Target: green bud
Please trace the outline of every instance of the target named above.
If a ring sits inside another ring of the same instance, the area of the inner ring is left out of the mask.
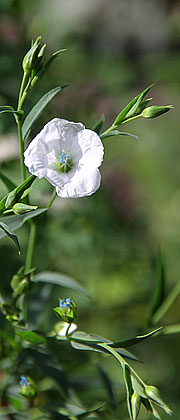
[[[16,192],[15,191],[11,191],[8,195],[5,203],[5,208],[8,209],[10,208],[15,200],[16,196]]]
[[[154,106],[148,107],[143,110],[141,114],[142,117],[147,118],[154,118],[160,116],[160,115],[165,113],[174,108],[172,107],[174,106],[170,105],[168,106]]]
[[[55,308],[53,308],[54,311],[61,320],[68,323],[72,323],[77,316],[77,308],[75,303],[71,297],[70,298],[64,299],[59,298],[59,306]]]
[[[23,69],[26,74],[30,73],[32,71],[39,71],[41,62],[43,57],[44,52],[46,47],[46,45],[45,44],[42,48],[40,45],[41,38],[40,36],[34,41],[36,42],[32,42],[32,45],[30,49],[25,56],[23,60],[22,65]]]
[[[167,406],[161,398],[159,390],[154,386],[146,386],[145,388],[145,392],[148,397],[162,408],[168,413],[166,414],[172,414],[172,410]]]
[[[131,397],[131,401],[132,415],[133,420],[136,420],[138,416],[141,404],[141,399],[140,395],[135,392],[134,392]]]
[[[34,210],[38,208],[38,206],[31,206],[26,204],[20,203],[16,203],[13,207],[12,209],[15,214],[20,215],[27,213]]]

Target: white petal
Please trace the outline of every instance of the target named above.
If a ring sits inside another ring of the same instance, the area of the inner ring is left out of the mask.
[[[78,134],[78,144],[81,150],[81,157],[79,154],[79,164],[85,164],[86,162],[90,165],[94,167],[99,167],[101,164],[103,160],[104,150],[103,145],[99,136],[94,131],[87,129],[83,129],[85,130],[81,130]],[[73,155],[73,150],[72,152],[72,157]]]
[[[99,188],[101,178],[99,170],[96,168],[92,168],[88,167],[90,168],[84,168],[80,171],[76,171],[74,176],[70,179],[70,181],[66,183],[63,187],[61,186],[56,187],[56,191],[58,196],[65,198],[78,198],[91,195]]]

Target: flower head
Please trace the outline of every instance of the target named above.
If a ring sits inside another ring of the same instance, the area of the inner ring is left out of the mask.
[[[26,376],[21,376],[20,379],[20,386],[22,387],[26,386],[24,387],[27,387],[29,386],[29,382]]]
[[[83,124],[71,122],[66,120],[55,118],[45,125],[41,132],[33,139],[24,154],[25,158],[25,164],[28,168],[30,172],[40,178],[45,177],[52,185],[56,187],[56,191],[59,196],[65,198],[74,198],[88,196],[94,193],[100,187],[100,173],[98,168],[102,164],[104,149],[100,137],[93,131],[85,128]]]
[[[77,316],[77,308],[75,303],[72,298],[63,299],[59,298],[59,306],[55,308],[54,309],[54,310],[56,314],[59,318],[67,323],[72,323],[73,321]]]

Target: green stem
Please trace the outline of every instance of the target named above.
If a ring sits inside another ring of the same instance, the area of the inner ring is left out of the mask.
[[[22,109],[19,107],[21,99],[24,89],[27,76],[27,73],[25,73],[24,72],[23,77],[20,88],[18,100],[18,110]]]
[[[28,241],[28,245],[27,249],[25,265],[25,273],[27,273],[32,267],[32,262],[34,250],[35,239],[36,235],[36,225],[35,221],[31,219],[29,222],[30,224],[30,232]]]
[[[142,384],[145,388],[146,385],[134,370],[123,358],[115,349],[111,347],[106,344],[102,343],[98,343],[98,346],[100,346],[104,348],[112,354],[120,363],[122,367],[123,368],[126,364],[130,370],[137,378]]]
[[[47,205],[47,208],[50,208],[52,205],[56,197],[56,189],[54,188],[52,195]]]
[[[26,168],[24,164],[24,144],[22,132],[22,124],[18,116],[17,116],[16,120],[18,129],[19,142],[20,152],[20,163],[21,171],[21,175],[23,182],[26,178]]]
[[[68,326],[68,327],[66,331],[66,337],[69,341],[70,339],[70,338],[68,334],[69,330],[71,326],[71,322]]]

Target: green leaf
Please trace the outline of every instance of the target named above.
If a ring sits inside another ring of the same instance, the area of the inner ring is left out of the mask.
[[[177,324],[173,325],[167,326],[163,328],[162,333],[164,335],[175,334],[180,333],[180,324]]]
[[[103,114],[101,118],[101,119],[97,121],[95,125],[93,126],[92,130],[94,131],[99,135],[104,124],[105,120],[105,118]]]
[[[0,218],[0,222],[1,224],[5,222],[9,230],[12,232],[16,231],[18,229],[28,220],[38,216],[48,210],[45,208],[44,208],[42,209],[35,210],[27,214],[22,215],[18,215],[6,216]],[[4,238],[6,234],[5,233],[0,231],[0,239]]]
[[[157,267],[156,282],[153,295],[150,302],[150,307],[149,309],[148,320],[150,324],[153,314],[155,313],[162,303],[164,299],[165,291],[165,276],[164,267],[161,249],[159,249],[157,255]]]
[[[134,338],[123,341],[119,341],[110,343],[108,345],[111,347],[115,348],[122,347],[126,347],[124,348],[135,345],[148,338],[152,336],[158,332],[163,328],[161,327],[160,327],[153,331],[144,335],[134,337]]]
[[[133,134],[126,132],[121,132],[118,130],[114,130],[107,133],[103,133],[105,134],[100,135],[101,139],[110,137],[115,136],[119,136],[119,135],[131,137],[139,141],[140,141],[140,138],[137,136]]]
[[[121,367],[123,367],[123,371],[124,381],[126,386],[127,396],[127,405],[130,418],[130,420],[133,420],[132,415],[131,401],[131,397],[133,393],[133,391],[131,379],[131,373],[129,368],[126,363]]]
[[[113,124],[113,125],[117,126],[121,124],[127,117],[128,114],[128,118],[135,114],[137,109],[140,105],[141,102],[145,96],[147,94],[154,84],[152,84],[148,87],[141,93],[132,100],[120,113],[115,120]]]
[[[4,197],[3,198],[0,202],[0,213],[4,213],[2,212],[7,208],[6,205],[8,198],[10,194],[14,196],[14,198],[13,202],[10,203],[13,204],[21,199],[22,193],[31,186],[34,181],[35,181],[36,177],[37,176],[31,175],[17,187],[14,189],[8,194]]]
[[[152,318],[152,322],[154,325],[157,324],[164,315],[169,309],[174,302],[177,297],[179,296],[180,292],[180,280],[174,287],[169,294],[162,304],[154,314]]]
[[[27,341],[33,344],[42,344],[46,342],[45,338],[36,333],[37,332],[31,331],[24,331],[22,332],[16,332],[16,336],[17,335],[26,341]]]
[[[34,123],[39,117],[45,108],[54,97],[54,96],[66,87],[67,86],[58,86],[45,94],[36,104],[31,110],[25,119],[23,124],[22,127],[22,132],[24,141],[26,140],[31,128]]]
[[[17,248],[18,252],[19,256],[20,254],[20,248],[19,241],[17,237],[9,228],[9,226],[7,226],[4,222],[3,224],[0,220],[0,229],[3,230],[4,234],[10,237],[14,242]],[[0,233],[1,235],[1,231]]]
[[[45,271],[47,272],[41,272],[35,275],[33,279],[33,281],[37,283],[40,282],[48,283],[57,285],[63,287],[67,288],[71,288],[75,290],[79,290],[80,291],[87,296],[88,296],[88,294],[85,289],[74,280],[70,277],[65,274],[63,274],[55,272]]]
[[[7,177],[0,171],[0,178],[5,185],[9,191],[10,191],[16,188],[16,185]]]

